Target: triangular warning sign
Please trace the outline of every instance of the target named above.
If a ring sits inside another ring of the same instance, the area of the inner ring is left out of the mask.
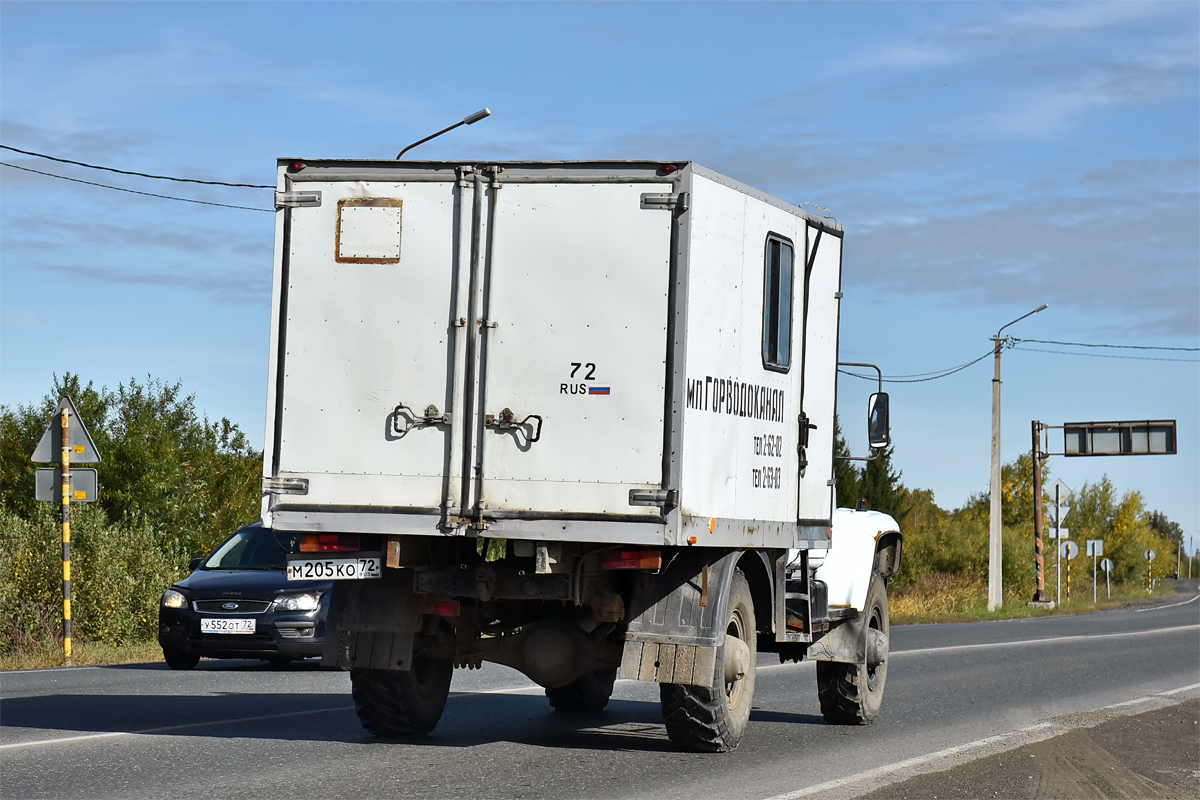
[[[69,397],[64,397],[60,400],[59,412],[50,423],[31,458],[34,463],[61,463],[61,413],[64,408],[69,411],[69,457],[71,463],[101,463],[101,458],[83,420]]]

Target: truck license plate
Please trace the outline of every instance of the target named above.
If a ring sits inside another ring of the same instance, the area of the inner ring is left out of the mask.
[[[382,558],[379,553],[364,556],[316,559],[297,559],[288,561],[287,575],[288,581],[315,580],[372,579],[381,577],[381,566]]]
[[[201,618],[201,632],[212,634],[253,634],[256,630],[256,622],[254,618],[244,619],[222,618]]]

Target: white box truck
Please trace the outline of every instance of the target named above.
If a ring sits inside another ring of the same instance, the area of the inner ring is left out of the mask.
[[[887,670],[887,579],[899,569],[902,538],[894,519],[874,512],[835,509],[833,478],[842,226],[691,162],[531,162],[487,163],[283,159],[279,162],[263,518],[268,528],[300,533],[300,551],[289,556],[290,577],[335,579],[323,659],[350,671],[356,708],[366,729],[378,735],[423,735],[437,725],[455,668],[495,662],[516,668],[541,685],[556,710],[599,710],[607,703],[616,677],[659,683],[667,733],[684,748],[720,751],[734,748],[748,723],[758,653],[816,660],[822,712],[831,723],[869,723],[878,712]],[[887,396],[872,394],[868,416],[872,447],[887,445]]]

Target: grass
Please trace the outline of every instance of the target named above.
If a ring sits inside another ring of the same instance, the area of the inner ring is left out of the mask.
[[[1149,594],[1139,582],[1113,585],[1111,598],[1107,597],[1105,589],[1101,587],[1096,604],[1092,602],[1090,580],[1086,586],[1076,586],[1071,600],[1051,610],[1027,605],[1030,593],[1005,592],[1004,605],[994,611],[987,611],[987,586],[985,581],[954,574],[936,574],[920,577],[889,597],[890,620],[892,624],[963,622],[999,619],[1026,618],[1083,613],[1157,601],[1175,596],[1178,582],[1170,579],[1159,580],[1153,592]],[[1049,587],[1051,598],[1056,593]]]
[[[120,645],[113,645],[97,642],[72,642],[72,666],[92,666],[162,661],[162,651],[156,640]],[[35,647],[0,655],[0,670],[53,668],[65,665],[61,640],[43,642]]]

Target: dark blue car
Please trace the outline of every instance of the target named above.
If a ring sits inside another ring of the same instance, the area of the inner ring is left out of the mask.
[[[192,574],[168,588],[161,598],[159,613],[159,641],[167,664],[174,669],[193,669],[201,658],[259,658],[281,667],[294,659],[320,656],[331,589],[330,581],[288,581],[286,575],[286,554],[298,551],[298,534],[275,532],[257,522],[239,529],[206,558],[192,560]]]

